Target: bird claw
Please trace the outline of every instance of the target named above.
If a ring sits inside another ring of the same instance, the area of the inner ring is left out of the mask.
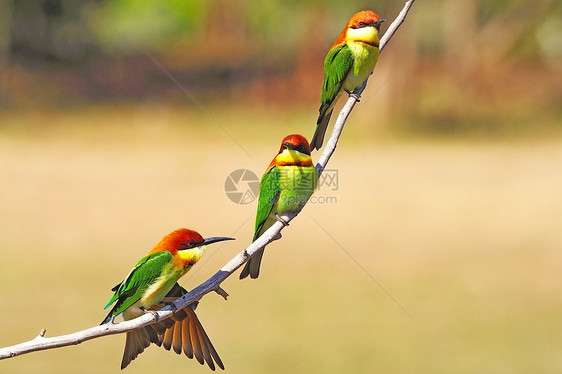
[[[360,100],[360,95],[354,91],[352,92],[346,89],[343,90],[349,95],[349,97],[354,98],[358,103]]]
[[[178,310],[174,302],[164,302],[165,305],[170,307],[174,313]]]
[[[355,93],[350,93],[350,95],[349,96],[353,98],[358,102],[360,102],[360,95]]]
[[[149,313],[153,315],[155,317],[156,321],[158,321],[160,317],[158,313],[156,311],[152,310],[146,310],[145,308],[141,307],[140,309],[144,311],[145,313]]]
[[[283,224],[284,227],[289,226],[289,222],[283,218],[281,217],[277,214],[275,214],[277,220]]]

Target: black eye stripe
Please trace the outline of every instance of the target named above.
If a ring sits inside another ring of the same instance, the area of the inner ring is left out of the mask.
[[[295,150],[301,153],[308,155],[310,155],[310,151],[307,148],[305,144],[302,144],[296,145],[288,143],[284,143],[284,145],[280,150],[279,154],[280,154],[286,149],[290,149]]]
[[[309,152],[304,144],[300,144],[300,145],[296,147],[296,150],[300,152],[301,153],[305,154],[310,155],[310,152]]]

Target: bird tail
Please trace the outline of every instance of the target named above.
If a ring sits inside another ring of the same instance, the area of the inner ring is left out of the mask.
[[[151,339],[148,328],[154,332],[149,326],[136,330],[126,333],[126,340],[125,347],[121,364],[121,370],[128,366],[131,361],[133,360],[149,346],[151,342]]]
[[[325,135],[334,107],[333,102],[328,105],[321,105],[320,110],[320,114],[317,121],[317,125],[312,139],[310,143],[311,150],[315,150],[315,149],[319,150],[322,146]]]
[[[260,266],[264,252],[264,248],[254,254],[247,262],[242,271],[240,275],[239,279],[245,279],[249,274],[251,278],[254,279],[258,278],[260,270]]]
[[[185,355],[191,359],[195,357],[201,365],[207,364],[211,370],[215,370],[215,362],[218,367],[224,370],[224,366],[221,359],[205,331],[194,310],[198,303],[194,303],[178,311],[171,317],[127,334],[127,339],[122,364],[122,369],[138,356],[151,343],[162,346],[167,350],[173,349],[178,355],[183,351]],[[172,302],[188,292],[177,283],[168,293],[161,303],[153,305],[150,310],[157,310],[165,306],[165,302]]]
[[[195,357],[198,362],[203,366],[206,362],[211,370],[215,371],[215,362],[218,367],[224,370],[224,366],[217,352],[194,311],[191,305],[175,313],[171,319],[174,320],[174,324],[163,332],[158,334],[158,339],[155,344],[162,346],[167,350],[173,349],[178,355],[182,352],[191,359]]]

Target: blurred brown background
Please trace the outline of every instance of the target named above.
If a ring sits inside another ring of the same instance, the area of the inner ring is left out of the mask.
[[[268,247],[259,281],[238,281],[236,274],[222,285],[232,295],[226,303],[216,295],[205,296],[197,312],[230,373],[301,372],[559,373],[562,369],[561,351],[562,137],[562,6],[556,0],[419,0],[382,55],[362,99],[351,116],[329,168],[337,170],[338,188],[322,188],[280,240]],[[311,137],[316,121],[324,55],[351,15],[362,9],[374,9],[390,23],[402,8],[403,2],[327,1],[129,1],[125,0],[0,1],[0,338],[0,347],[30,340],[44,327],[48,336],[70,333],[100,323],[111,288],[164,234],[185,225],[207,236],[232,235],[239,240],[212,248],[182,283],[188,290],[207,278],[250,242],[256,203],[236,205],[225,196],[224,181],[232,170],[246,167],[261,176],[285,135],[296,132]],[[125,336],[112,336],[57,350],[34,353],[0,362],[1,373],[118,372]],[[151,346],[126,370],[146,373],[157,370],[209,372],[196,362]]]

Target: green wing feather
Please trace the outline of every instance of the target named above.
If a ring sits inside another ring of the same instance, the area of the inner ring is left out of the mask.
[[[329,106],[334,100],[341,89],[344,81],[353,64],[353,55],[351,50],[347,44],[341,44],[330,51],[327,55],[324,62],[324,71],[325,73],[321,97],[321,108]]]
[[[281,174],[280,170],[275,166],[273,166],[263,175],[260,181],[260,189],[253,241],[255,241],[266,229],[270,227],[271,223],[268,224],[268,220],[279,198],[281,188],[280,184]],[[240,279],[243,279],[249,275],[253,278],[257,278],[259,275],[259,270],[261,261],[263,254],[263,249],[254,254],[254,256],[248,260],[240,275]]]
[[[260,188],[257,212],[256,216],[254,236],[253,240],[256,240],[260,236],[263,231],[265,223],[272,212],[273,208],[277,202],[280,192],[280,177],[281,179],[280,171],[277,167],[273,166],[262,176],[260,183]]]
[[[321,104],[319,110],[319,115],[316,128],[310,145],[312,150],[319,149],[322,145],[325,134],[333,109],[334,104],[337,97],[349,72],[352,67],[354,58],[351,50],[347,44],[341,44],[330,50],[325,59],[324,64],[324,80],[321,95]]]
[[[102,324],[110,321],[112,317],[121,313],[140,299],[146,290],[162,273],[163,267],[171,261],[173,257],[171,253],[167,251],[163,251],[148,255],[141,259],[135,266],[122,283],[112,289],[116,292],[110,299],[105,307],[106,309],[116,301],[117,302],[108,315]]]

